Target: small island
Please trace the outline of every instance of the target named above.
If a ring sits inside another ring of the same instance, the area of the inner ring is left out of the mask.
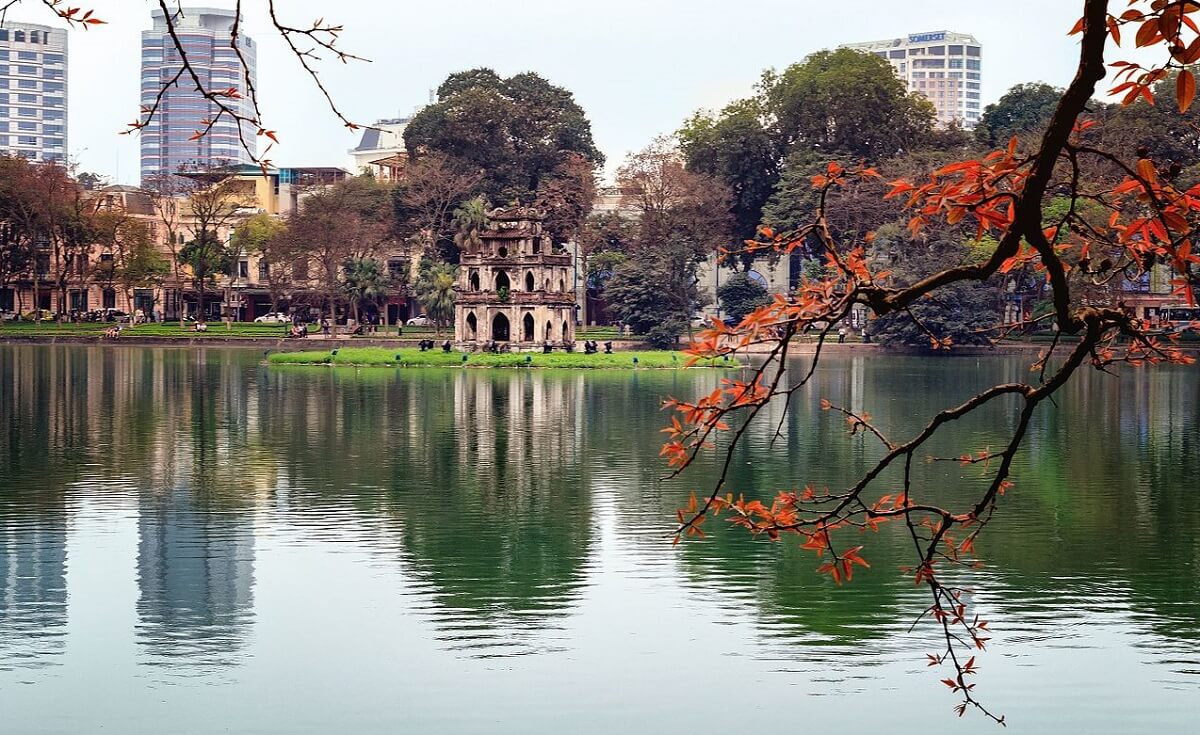
[[[268,364],[275,365],[390,367],[529,368],[604,369],[634,370],[639,369],[682,369],[688,367],[692,357],[686,353],[673,351],[639,351],[587,354],[579,352],[534,353],[530,352],[497,353],[483,352],[474,353],[406,348],[396,349],[373,347],[273,353],[268,356]],[[699,360],[690,366],[694,368],[736,369],[744,365],[734,358]]]

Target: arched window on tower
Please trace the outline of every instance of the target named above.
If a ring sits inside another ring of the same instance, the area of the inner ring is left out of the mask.
[[[505,271],[499,271],[496,277],[496,281],[495,283],[497,292],[511,290],[511,284],[508,276]]]
[[[527,292],[531,292],[535,290],[535,279],[532,271],[527,271],[525,278],[525,289]]]
[[[469,286],[471,291],[480,291],[480,280],[478,271],[471,271],[469,278]]]

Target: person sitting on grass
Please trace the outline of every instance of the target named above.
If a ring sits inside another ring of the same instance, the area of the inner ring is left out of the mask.
[[[449,353],[452,347],[452,343],[448,340],[445,340],[442,345],[442,349],[443,353]]]
[[[198,321],[193,329],[197,332],[207,332],[207,323],[202,321]]]

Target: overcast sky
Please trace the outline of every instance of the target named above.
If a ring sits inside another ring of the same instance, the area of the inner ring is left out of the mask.
[[[519,0],[511,4],[488,0],[421,1],[383,0],[279,0],[280,11],[297,25],[322,17],[345,25],[342,47],[373,61],[327,67],[324,79],[341,106],[357,123],[412,113],[449,72],[486,65],[504,75],[531,70],[572,91],[589,116],[597,144],[609,159],[609,172],[626,155],[659,134],[671,133],[697,108],[717,108],[748,92],[764,68],[787,66],[814,51],[840,44],[943,29],[974,34],[983,44],[983,102],[992,102],[1014,83],[1037,80],[1065,86],[1073,74],[1078,44],[1064,35],[1080,14],[1081,3],[1067,0],[859,0],[852,2],[797,0]],[[141,31],[150,27],[150,0],[78,0],[110,24],[71,33],[69,53],[69,149],[82,170],[95,171],[123,184],[138,182],[138,141],[118,134],[137,115]],[[261,0],[246,0],[247,31],[259,44],[258,74],[267,126],[279,131],[282,144],[270,155],[277,165],[348,165],[347,150],[356,144],[356,135],[339,126],[278,38],[268,33]],[[9,13],[9,19],[53,23],[53,16],[34,0],[27,0]],[[232,7],[232,0],[208,0],[207,6]]]

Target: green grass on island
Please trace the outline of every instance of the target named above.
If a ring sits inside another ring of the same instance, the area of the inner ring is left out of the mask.
[[[523,367],[546,368],[625,369],[662,369],[683,368],[691,357],[681,352],[659,351],[617,352],[610,354],[586,354],[582,352],[522,353],[466,353],[455,351],[446,353],[438,349],[422,352],[418,349],[362,348],[339,348],[335,356],[330,350],[276,353],[269,355],[268,362],[274,365],[322,365],[378,367],[451,367],[508,368]],[[694,367],[717,367],[734,368],[742,366],[734,358],[698,361]]]

